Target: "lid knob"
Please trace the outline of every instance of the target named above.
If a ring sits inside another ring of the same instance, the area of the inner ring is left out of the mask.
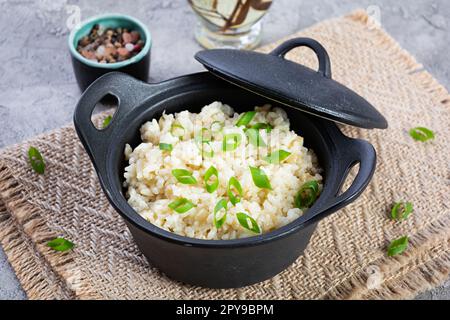
[[[294,38],[283,43],[273,50],[270,54],[273,55],[284,58],[285,54],[286,54],[291,50],[295,48],[304,46],[309,48],[313,50],[317,57],[319,62],[319,72],[323,74],[327,78],[331,79],[332,75],[331,70],[331,64],[330,59],[326,50],[319,42],[313,39],[309,38]]]

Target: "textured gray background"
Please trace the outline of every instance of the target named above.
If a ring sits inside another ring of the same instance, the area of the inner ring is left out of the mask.
[[[199,48],[192,35],[195,18],[186,1],[182,0],[165,1],[147,0],[132,1],[18,0],[0,0],[0,148],[9,145],[70,122],[75,104],[80,95],[73,75],[66,44],[68,31],[66,21],[69,15],[66,10],[66,5],[78,5],[81,9],[82,19],[105,12],[118,12],[135,16],[148,25],[153,35],[151,81],[158,81],[203,69],[191,57]],[[343,15],[356,8],[367,8],[373,5],[380,6],[382,26],[424,65],[445,87],[450,88],[448,55],[450,50],[450,0],[420,0],[416,1],[396,0],[362,1],[338,0],[274,0],[274,5],[265,19],[264,44],[328,18]],[[0,299],[22,299],[26,297],[0,248]],[[450,280],[446,285],[420,295],[418,299],[450,299]]]

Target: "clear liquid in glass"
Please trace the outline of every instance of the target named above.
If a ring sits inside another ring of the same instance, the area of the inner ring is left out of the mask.
[[[187,0],[199,18],[199,22],[195,32],[196,38],[200,44],[207,48],[224,48],[228,47],[242,49],[252,49],[258,44],[261,38],[261,19],[266,13],[272,4],[272,0]]]

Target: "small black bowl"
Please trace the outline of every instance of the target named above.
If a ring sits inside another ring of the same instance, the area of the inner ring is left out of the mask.
[[[91,83],[104,74],[114,71],[119,71],[130,75],[142,81],[147,81],[148,79],[150,65],[151,47],[152,38],[149,31],[143,23],[132,17],[120,14],[106,14],[93,17],[81,23],[79,27],[73,29],[69,37],[69,48],[71,55],[72,64],[77,82],[83,92]],[[79,40],[84,36],[88,35],[90,31],[95,24],[99,25],[106,28],[115,28],[120,27],[138,31],[141,37],[145,42],[144,48],[135,56],[122,62],[103,64],[87,59],[80,54],[76,49]]]

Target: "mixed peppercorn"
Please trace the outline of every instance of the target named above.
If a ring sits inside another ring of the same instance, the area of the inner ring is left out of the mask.
[[[99,62],[100,63],[112,63],[124,61],[136,55],[141,51],[145,44],[139,32],[134,30],[130,30],[126,28],[103,28],[97,24],[92,27],[92,28],[88,35],[81,38],[78,43],[77,50],[81,55],[87,59]]]

